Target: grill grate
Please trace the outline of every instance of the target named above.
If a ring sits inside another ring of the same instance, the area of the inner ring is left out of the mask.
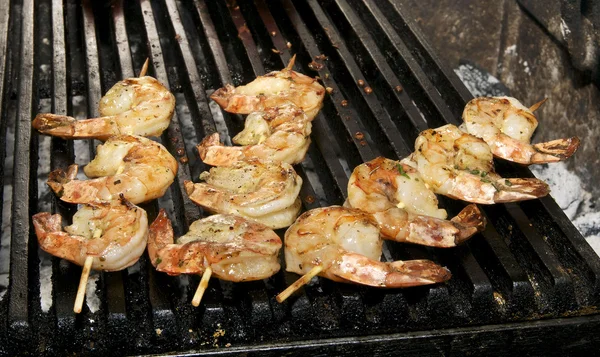
[[[139,354],[179,352],[280,354],[295,347],[306,353],[389,353],[391,348],[415,354],[458,352],[467,348],[499,353],[497,347],[509,345],[523,352],[589,350],[600,343],[594,332],[600,327],[600,260],[551,198],[482,208],[489,227],[461,247],[449,250],[385,243],[384,256],[387,260],[428,258],[448,267],[454,275],[446,284],[400,290],[381,290],[335,283],[321,278],[280,305],[274,297],[298,277],[283,271],[264,281],[236,284],[213,279],[198,309],[189,303],[200,277],[171,277],[154,271],[145,254],[136,265],[122,272],[95,274],[82,313],[76,316],[71,312],[81,269],[39,250],[30,218],[35,212],[52,210],[70,218],[76,209],[57,200],[44,183],[50,170],[90,161],[98,141],[65,141],[31,132],[31,120],[37,112],[48,111],[81,117],[96,116],[99,98],[118,80],[138,74],[146,57],[151,59],[149,73],[170,88],[178,102],[171,126],[159,140],[180,160],[178,178],[163,198],[144,206],[152,219],[164,207],[172,219],[177,236],[203,214],[183,193],[183,183],[205,170],[194,146],[207,134],[218,131],[223,139],[243,128],[241,117],[222,112],[208,96],[226,83],[243,84],[269,71],[281,69],[296,54],[296,70],[319,77],[333,90],[313,124],[312,141],[308,156],[296,169],[305,182],[300,194],[305,209],[344,203],[350,169],[379,155],[400,159],[412,151],[414,141],[420,130],[458,121],[470,94],[433,53],[399,1],[328,0],[216,2],[197,0],[114,0],[111,5],[87,0],[15,0],[0,3],[0,140],[2,212],[2,234],[0,238],[0,326],[0,354]],[[505,176],[532,177],[528,169],[498,161],[497,168]],[[440,201],[452,216],[465,206],[443,197]],[[312,60],[324,65],[316,71],[309,67]]]

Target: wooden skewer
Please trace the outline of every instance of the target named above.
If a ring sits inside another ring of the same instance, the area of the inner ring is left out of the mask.
[[[146,75],[148,68],[149,62],[149,58],[147,58],[140,72],[139,77],[142,77]]]
[[[318,265],[313,267],[310,271],[301,277],[277,296],[276,299],[280,304],[285,300],[301,287],[306,284],[314,277],[320,273],[323,269],[323,265]]]
[[[88,280],[94,258],[91,256],[87,256],[84,264],[77,293],[74,306],[74,313],[80,313],[82,308],[83,301],[84,299]]]
[[[207,267],[203,274],[200,282],[198,287],[192,300],[192,305],[195,307],[199,306],[201,300],[206,289],[207,289],[209,280],[212,274],[212,269],[209,267]]]
[[[534,104],[529,108],[531,112],[533,112],[537,110],[542,105],[546,102],[547,98],[544,98],[544,99]]]

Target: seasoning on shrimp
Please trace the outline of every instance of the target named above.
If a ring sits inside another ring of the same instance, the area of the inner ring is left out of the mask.
[[[301,201],[298,197],[302,181],[290,164],[272,161],[243,160],[234,162],[232,166],[212,168],[209,172],[202,173],[200,177],[204,182],[199,183],[185,182],[185,188],[191,200],[211,212],[235,214],[261,223],[273,228],[282,228],[287,227],[294,222],[301,208]]]
[[[425,183],[429,185],[434,192],[453,198],[473,203],[490,204],[535,199],[549,194],[549,187],[545,182],[534,178],[503,178],[495,172],[492,151],[486,142],[472,135],[463,132],[456,126],[449,124],[438,128],[426,130],[420,133],[415,142],[415,151],[408,157],[402,160],[402,164],[415,168],[420,174]]]
[[[113,137],[97,147],[97,155],[84,169],[85,174],[92,179],[88,180],[76,180],[78,165],[71,165],[66,172],[60,169],[51,172],[47,183],[63,201],[73,203],[84,203],[104,201],[109,201],[117,197],[122,193],[127,200],[135,204],[162,197],[174,180],[178,167],[177,161],[161,144],[143,137],[127,135]]]
[[[116,271],[124,269],[134,264],[142,254],[146,248],[148,233],[148,224],[146,212],[142,209],[128,202],[124,199],[117,199],[109,202],[98,202],[86,204],[74,214],[71,226],[62,227],[62,217],[58,214],[51,215],[47,212],[36,213],[32,218],[39,244],[44,251],[83,267],[86,258],[93,256],[92,269],[108,271]]]
[[[102,117],[83,120],[78,120],[72,117],[47,113],[39,113],[32,123],[32,127],[44,134],[56,136],[65,139],[93,139],[106,140],[114,135],[127,134],[145,136],[159,136],[169,125],[175,109],[175,97],[160,82],[148,76],[137,78],[129,78],[115,84],[99,102],[99,112]]]
[[[469,205],[450,221],[446,220],[447,214],[445,210],[438,208],[438,201],[433,191],[427,187],[422,177],[414,168],[386,158],[379,157],[355,168],[349,180],[348,187],[348,199],[345,205],[371,213],[379,225],[383,235],[398,242],[406,242],[437,247],[453,247],[463,242],[476,233],[484,229],[485,221],[476,205]]]
[[[464,122],[460,128],[465,131],[482,139],[489,145],[494,155],[500,158],[526,165],[555,162],[567,159],[575,153],[579,146],[580,142],[579,138],[575,137],[554,140],[536,144],[530,144],[532,136],[538,124],[536,117],[533,113],[544,101],[534,104],[531,108],[527,108],[516,99],[509,97],[481,97],[471,100],[466,106],[463,113]]]
[[[246,158],[253,158],[265,160],[271,160],[294,164],[300,163],[304,158],[311,141],[310,137],[312,125],[310,119],[303,110],[290,103],[276,107],[268,108],[263,111],[252,112],[246,119],[244,129],[232,139],[233,142],[243,146],[224,146],[220,141],[218,132],[208,136],[197,146],[201,158],[204,163],[215,166],[223,166],[230,165],[236,161]]]
[[[211,274],[221,279],[235,282],[259,280],[268,278],[280,270],[278,255],[282,245],[281,240],[274,231],[262,224],[247,220],[239,216],[219,214],[195,221],[190,225],[188,233],[181,237],[174,244],[174,236],[171,222],[166,215],[165,211],[161,210],[157,218],[150,226],[148,244],[148,254],[151,262],[157,270],[171,275],[188,274],[202,274],[203,278],[192,301],[193,306],[198,306]]]
[[[417,260],[386,262],[381,262],[382,248],[381,232],[378,224],[371,214],[355,209],[335,206],[324,208],[317,208],[304,213],[296,221],[286,232],[284,237],[285,247],[284,251],[287,271],[299,274],[316,274],[334,281],[359,284],[383,288],[400,288],[439,283],[447,280],[452,276],[448,270],[429,260]],[[280,302],[285,299],[291,292],[287,291],[276,298]]]
[[[284,70],[271,72],[263,76],[259,76],[253,81],[243,86],[235,87],[229,84],[213,93],[210,97],[226,111],[239,114],[246,114],[280,106],[286,103],[291,103],[303,110],[309,119],[313,119],[321,108],[325,93],[325,88],[318,83],[316,79],[292,70],[295,59],[295,55]]]

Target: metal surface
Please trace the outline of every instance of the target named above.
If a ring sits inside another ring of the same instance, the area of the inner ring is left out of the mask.
[[[8,278],[9,287],[0,290],[0,354],[88,355],[174,353],[240,353],[278,355],[288,351],[350,355],[357,352],[391,354],[401,348],[407,354],[463,352],[467,348],[499,354],[495,346],[509,345],[517,351],[586,351],[598,347],[600,337],[593,333],[600,323],[600,260],[550,197],[524,203],[481,207],[489,223],[486,230],[461,247],[443,250],[386,242],[384,260],[429,258],[451,269],[454,277],[445,284],[407,289],[381,290],[332,282],[320,277],[280,305],[274,297],[298,277],[283,271],[264,281],[236,284],[212,279],[199,308],[189,304],[200,277],[170,277],[154,270],[146,255],[124,272],[97,273],[82,313],[76,316],[71,312],[81,269],[38,250],[30,216],[41,210],[53,210],[70,218],[76,208],[58,201],[44,183],[49,171],[76,162],[84,165],[94,153],[96,143],[48,138],[31,131],[30,122],[39,109],[83,117],[98,115],[98,99],[119,79],[138,74],[146,58],[150,59],[149,73],[170,88],[178,102],[171,126],[159,139],[180,162],[178,178],[163,198],[144,206],[152,220],[160,208],[167,209],[177,235],[184,234],[189,224],[205,214],[186,197],[183,180],[195,180],[205,168],[194,147],[206,135],[218,131],[225,140],[243,128],[242,117],[222,112],[208,96],[226,83],[243,84],[269,71],[282,69],[295,53],[297,70],[319,78],[331,91],[313,124],[312,143],[305,161],[295,167],[305,181],[300,195],[305,209],[344,203],[349,174],[356,165],[380,155],[401,159],[412,151],[416,136],[422,129],[458,122],[469,93],[433,53],[398,1],[330,0],[217,2],[197,0],[152,0],[100,2],[67,0],[21,0],[0,4],[0,132],[3,206],[0,256],[10,257],[10,268],[0,272]],[[498,161],[498,171],[507,176],[532,176],[528,169]],[[460,211],[464,204],[444,198],[440,200],[451,216]]]

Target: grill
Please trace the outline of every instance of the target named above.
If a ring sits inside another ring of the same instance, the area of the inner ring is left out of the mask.
[[[189,304],[200,277],[171,277],[155,271],[145,254],[136,265],[122,272],[98,273],[80,315],[72,313],[81,268],[50,256],[38,248],[30,217],[39,211],[54,211],[70,218],[77,208],[58,201],[45,185],[49,171],[75,163],[86,164],[99,142],[63,140],[41,136],[31,130],[31,120],[37,112],[48,111],[81,117],[96,116],[99,98],[118,80],[136,75],[147,57],[151,59],[149,73],[168,86],[177,98],[177,109],[171,125],[159,140],[181,161],[177,180],[162,199],[144,206],[152,220],[160,208],[167,209],[177,235],[183,234],[190,223],[204,215],[183,193],[183,180],[196,179],[205,168],[194,146],[206,135],[216,131],[228,138],[243,128],[241,117],[222,112],[207,96],[225,83],[243,84],[266,72],[283,68],[293,54],[297,54],[296,70],[319,77],[333,90],[313,124],[312,143],[306,158],[296,169],[305,182],[300,195],[305,209],[344,203],[350,169],[379,155],[399,159],[409,154],[420,130],[458,122],[464,105],[472,96],[425,42],[401,1],[328,0],[216,2],[197,0],[152,0],[99,2],[68,0],[18,0],[0,2],[0,150],[3,205],[0,265],[0,354],[93,355],[181,353],[281,355],[285,353],[353,355],[362,353],[423,355],[480,352],[500,355],[505,347],[522,353],[549,354],[594,351],[599,345],[600,261],[551,197],[521,203],[481,207],[489,223],[485,231],[458,248],[443,250],[386,242],[384,260],[428,258],[448,267],[454,275],[447,283],[428,287],[382,290],[336,283],[320,278],[280,305],[274,297],[298,277],[283,271],[264,281],[234,284],[213,279],[198,309]],[[528,169],[498,161],[497,170],[506,177],[533,177]],[[452,216],[463,207],[462,203],[442,198],[441,203]],[[373,90],[369,93],[357,82],[361,79]]]

